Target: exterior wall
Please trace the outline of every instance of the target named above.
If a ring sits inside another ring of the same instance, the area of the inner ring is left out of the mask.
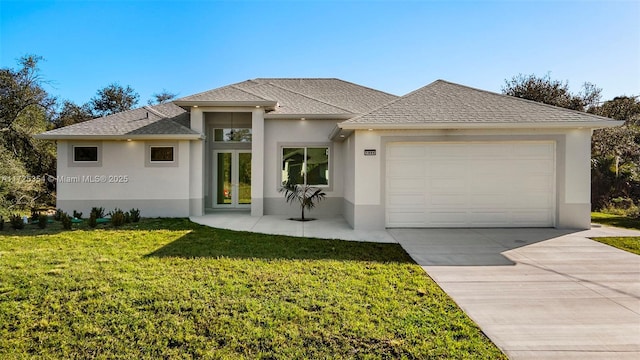
[[[330,186],[324,189],[327,198],[322,201],[310,212],[308,216],[334,216],[343,214],[344,177],[345,150],[344,143],[336,143],[329,140],[329,135],[338,121],[332,120],[266,119],[265,124],[263,157],[264,161],[264,215],[276,215],[299,216],[300,212],[298,206],[287,204],[283,194],[279,192],[281,173],[281,146],[306,146],[321,145],[330,147]]]
[[[178,145],[174,155],[178,163],[173,166],[154,167],[145,164],[145,154],[147,145],[166,145],[166,141],[104,141],[98,142],[58,141],[57,149],[58,155],[57,207],[69,213],[76,210],[88,215],[92,207],[103,207],[108,211],[118,207],[126,211],[132,208],[139,208],[143,217],[188,216],[191,208],[190,193],[191,187],[189,169],[191,165],[191,143],[198,142],[182,141],[171,142]],[[84,144],[101,145],[101,164],[97,166],[73,166],[73,162],[69,160],[72,155],[72,144]]]
[[[591,131],[588,129],[560,130],[436,130],[428,131],[403,130],[389,131],[373,131],[359,130],[354,132],[349,141],[353,138],[354,158],[354,182],[353,202],[345,195],[344,211],[353,211],[352,220],[348,214],[347,219],[355,229],[383,229],[385,225],[385,198],[386,146],[388,142],[409,141],[431,142],[462,141],[537,141],[550,140],[556,142],[556,212],[555,227],[562,228],[589,229],[590,225],[590,143]],[[364,156],[364,149],[376,149],[376,156]]]
[[[205,165],[204,146],[203,141],[195,141],[190,143],[190,160],[187,178],[189,182],[189,215],[194,216],[200,216],[204,214],[204,173]],[[202,110],[193,107],[190,114],[190,125],[191,129],[204,133],[204,118]]]
[[[345,156],[343,185],[344,189],[343,208],[342,212],[344,217],[351,227],[355,227],[354,222],[355,184],[355,136],[349,136],[344,142]]]

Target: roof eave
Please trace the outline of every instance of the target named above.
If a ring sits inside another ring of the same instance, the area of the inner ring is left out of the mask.
[[[177,100],[172,102],[179,107],[192,107],[196,106],[209,107],[260,107],[275,108],[278,102],[274,101],[211,101],[189,100]]]
[[[359,114],[348,113],[330,114],[284,114],[270,113],[266,113],[264,116],[265,119],[314,119],[321,120],[325,119],[342,120],[347,120],[353,118]]]
[[[46,140],[204,140],[204,134],[135,134],[113,135],[85,135],[51,134],[42,133],[33,136],[37,139]]]
[[[587,128],[594,129],[614,127],[623,125],[625,121],[588,121],[584,122],[550,122],[546,123],[538,122],[516,123],[455,123],[451,122],[433,123],[397,123],[393,124],[377,123],[351,123],[345,122],[337,124],[341,129],[350,130],[366,130],[370,129],[379,130],[396,130],[405,129],[409,130],[450,129],[535,129],[546,128],[550,129],[571,128]]]

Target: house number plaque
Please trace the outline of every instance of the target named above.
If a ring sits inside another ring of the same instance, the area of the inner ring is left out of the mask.
[[[365,149],[364,151],[364,155],[367,156],[376,156],[376,149]]]

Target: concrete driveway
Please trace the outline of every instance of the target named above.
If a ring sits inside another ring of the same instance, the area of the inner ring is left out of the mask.
[[[640,256],[625,252],[591,240],[587,237],[608,236],[640,236],[638,231],[602,227],[580,232],[551,229],[394,229],[388,231],[426,271],[511,359],[640,359]]]

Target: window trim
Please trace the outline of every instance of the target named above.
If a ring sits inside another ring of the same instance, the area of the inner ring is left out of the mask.
[[[102,167],[102,142],[89,142],[85,143],[81,142],[70,142],[68,148],[68,167]],[[80,161],[75,159],[75,147],[95,147],[97,151],[97,161]]]
[[[155,142],[151,141],[145,143],[145,150],[144,167],[179,167],[179,152],[180,150],[178,142]],[[173,148],[173,161],[151,161],[151,148],[156,148],[158,147],[169,147]]]
[[[312,142],[307,143],[278,143],[278,151],[279,153],[278,158],[279,160],[277,164],[278,169],[277,174],[277,181],[278,187],[282,186],[283,179],[282,176],[282,165],[284,160],[284,156],[283,152],[285,148],[305,148],[305,152],[309,148],[319,148],[323,147],[328,149],[328,165],[329,175],[327,180],[329,184],[325,185],[310,185],[310,186],[322,189],[328,191],[333,191],[334,175],[333,157],[334,155],[333,143],[319,142],[318,143]],[[305,178],[305,184],[306,182],[306,176]]]

